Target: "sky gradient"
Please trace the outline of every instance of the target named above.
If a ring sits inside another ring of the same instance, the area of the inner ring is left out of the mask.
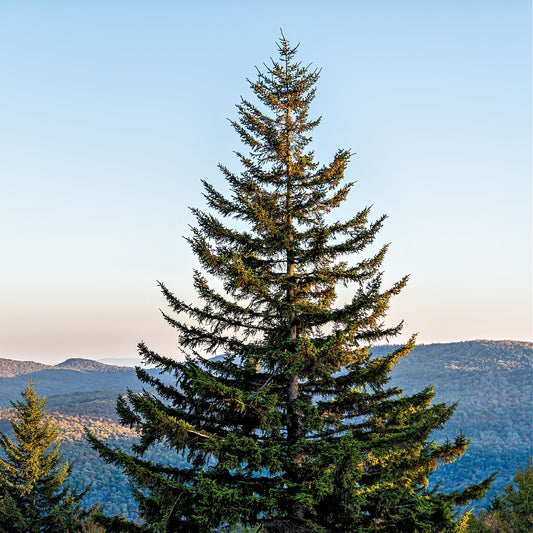
[[[183,299],[193,299],[192,270],[198,265],[184,239],[193,220],[188,207],[204,207],[200,179],[226,189],[217,163],[239,170],[233,151],[242,148],[227,119],[236,117],[235,103],[252,96],[245,78],[255,78],[255,68],[275,55],[281,27],[290,42],[300,43],[300,60],[322,69],[312,113],[323,118],[313,137],[317,160],[327,164],[338,148],[351,149],[355,154],[345,176],[358,182],[338,215],[342,219],[370,204],[375,218],[386,212],[388,218],[378,241],[391,244],[384,266],[386,285],[410,273],[409,286],[391,303],[390,322],[405,320],[403,340],[416,331],[420,343],[484,339],[532,340],[531,153],[531,6],[529,1],[379,1],[162,2],[118,1],[77,3],[62,1],[7,1],[0,4],[0,62],[2,102],[0,177],[1,197],[0,357],[56,363],[70,357],[132,357],[140,340],[165,355],[180,357],[175,332],[161,320],[159,309],[166,306],[155,284],[159,279]]]

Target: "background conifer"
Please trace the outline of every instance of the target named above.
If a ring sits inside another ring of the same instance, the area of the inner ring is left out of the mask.
[[[129,454],[89,438],[105,459],[123,467],[135,488],[144,528],[113,522],[114,531],[231,531],[234,524],[261,525],[264,531],[432,531],[455,531],[454,505],[480,496],[490,480],[451,495],[428,489],[428,476],[442,463],[453,461],[463,453],[468,443],[463,435],[439,445],[429,436],[449,419],[455,407],[431,403],[434,395],[431,386],[412,396],[403,396],[401,390],[387,386],[391,368],[414,347],[414,339],[383,357],[372,356],[372,344],[387,342],[399,333],[403,325],[386,326],[384,319],[391,298],[403,289],[407,277],[383,290],[381,269],[387,246],[368,253],[386,217],[370,221],[370,208],[364,208],[347,220],[335,220],[332,213],[347,197],[353,184],[343,179],[351,154],[339,149],[330,164],[321,167],[314,159],[310,133],[321,121],[308,116],[319,74],[295,60],[296,49],[282,36],[278,45],[279,59],[271,61],[250,85],[258,104],[243,99],[237,106],[238,120],[231,123],[248,150],[236,154],[242,168],[239,174],[219,166],[232,192],[227,197],[207,182],[203,182],[208,211],[193,209],[197,224],[188,240],[202,267],[194,273],[194,285],[203,305],[186,303],[160,284],[172,312],[163,316],[177,330],[186,361],[178,362],[139,345],[144,361],[175,377],[174,385],[138,369],[139,379],[152,389],[118,400],[118,411],[123,424],[140,428],[140,441]],[[158,442],[174,450],[182,465],[155,464],[142,458],[143,453]],[[351,300],[337,301],[337,286],[355,286]],[[210,354],[224,354],[211,360],[204,357]]]
[[[0,531],[12,533],[70,533],[82,531],[82,520],[86,517],[86,513],[81,507],[81,501],[85,493],[71,488],[68,478],[72,468],[60,452],[60,429],[47,415],[46,400],[35,393],[32,379],[21,394],[22,399],[12,403],[17,413],[10,419],[15,440],[0,433],[0,448],[3,452],[0,456]]]
[[[480,513],[479,517],[471,516],[468,531],[474,533],[527,533],[533,531],[533,458],[530,457],[529,464],[522,469],[518,466],[513,482],[506,485],[501,492],[492,498],[487,508]]]

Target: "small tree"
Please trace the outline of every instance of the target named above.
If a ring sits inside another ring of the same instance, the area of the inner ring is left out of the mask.
[[[86,515],[81,506],[81,500],[86,491],[80,493],[72,489],[68,480],[72,467],[60,453],[60,430],[47,415],[45,399],[36,395],[32,379],[21,393],[22,399],[11,403],[16,410],[16,415],[10,418],[15,441],[4,434],[0,434],[0,447],[4,452],[0,457],[0,530],[15,533],[35,533],[39,532],[60,533],[82,532],[82,521]]]
[[[529,533],[533,531],[533,459],[530,458],[529,464],[522,469],[518,467],[513,482],[505,486],[501,492],[492,498],[486,510],[481,512],[478,518],[472,516],[469,527],[469,531],[479,533]]]
[[[347,221],[332,221],[329,214],[346,199],[353,184],[342,181],[351,153],[340,149],[329,165],[319,166],[308,146],[319,119],[308,118],[319,74],[295,61],[296,51],[283,36],[279,45],[279,61],[274,61],[249,84],[258,101],[257,106],[243,99],[237,107],[240,119],[232,123],[249,152],[236,154],[243,168],[238,174],[220,166],[232,192],[228,198],[204,181],[205,195],[210,212],[193,209],[197,222],[189,241],[204,271],[194,273],[194,284],[203,305],[187,304],[160,285],[172,311],[186,319],[165,313],[165,319],[176,329],[187,360],[181,363],[138,346],[145,361],[176,377],[174,386],[138,368],[138,378],[156,392],[130,393],[117,407],[122,423],[139,428],[140,441],[131,454],[110,447],[88,436],[105,460],[122,466],[132,482],[145,526],[137,528],[109,520],[111,531],[200,532],[230,530],[233,524],[263,527],[265,531],[367,532],[451,531],[457,528],[453,506],[481,495],[491,480],[450,495],[428,489],[428,476],[442,463],[453,461],[463,453],[468,443],[463,436],[438,445],[429,436],[449,419],[455,407],[433,403],[433,388],[405,397],[400,389],[387,386],[392,367],[414,347],[414,339],[383,357],[372,355],[372,345],[395,337],[403,325],[386,326],[383,320],[391,299],[406,285],[406,277],[383,291],[381,268],[387,245],[364,258],[360,255],[373,243],[385,217],[370,222],[368,208],[364,208]],[[171,466],[144,460],[142,454],[158,442],[176,451],[176,458],[188,460]],[[337,285],[356,285],[351,301],[337,302]],[[216,290],[205,274],[221,279],[221,288]],[[203,359],[208,354],[225,354],[217,359]]]

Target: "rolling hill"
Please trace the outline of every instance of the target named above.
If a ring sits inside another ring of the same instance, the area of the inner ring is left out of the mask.
[[[55,395],[76,392],[92,392],[102,390],[123,390],[129,387],[139,387],[134,368],[109,365],[87,359],[69,359],[59,364],[54,366],[28,361],[15,361],[8,359],[0,359],[0,407],[8,407],[10,399],[16,398],[30,379],[35,379],[35,388],[39,394],[49,398]]]

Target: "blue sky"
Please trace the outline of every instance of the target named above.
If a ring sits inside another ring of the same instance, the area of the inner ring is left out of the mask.
[[[89,358],[132,356],[140,339],[166,355],[179,356],[175,333],[162,321],[158,309],[165,306],[155,283],[160,279],[185,299],[192,299],[191,273],[196,263],[183,238],[193,220],[187,207],[203,207],[200,180],[204,178],[224,189],[217,162],[238,170],[233,151],[242,147],[226,119],[236,117],[235,106],[241,96],[251,97],[246,80],[255,76],[255,68],[273,56],[281,27],[289,40],[300,43],[300,60],[323,69],[312,111],[323,118],[313,137],[317,159],[326,164],[339,147],[356,152],[346,176],[358,183],[338,216],[342,218],[372,204],[374,216],[389,214],[379,241],[392,243],[385,267],[385,282],[390,284],[408,272],[411,283],[391,305],[390,322],[405,319],[405,336],[417,331],[421,343],[478,339],[531,340],[531,5],[525,1],[403,1],[137,2],[9,1],[0,4],[0,62],[2,103],[0,176],[1,195],[0,357],[56,362],[72,356]]]

